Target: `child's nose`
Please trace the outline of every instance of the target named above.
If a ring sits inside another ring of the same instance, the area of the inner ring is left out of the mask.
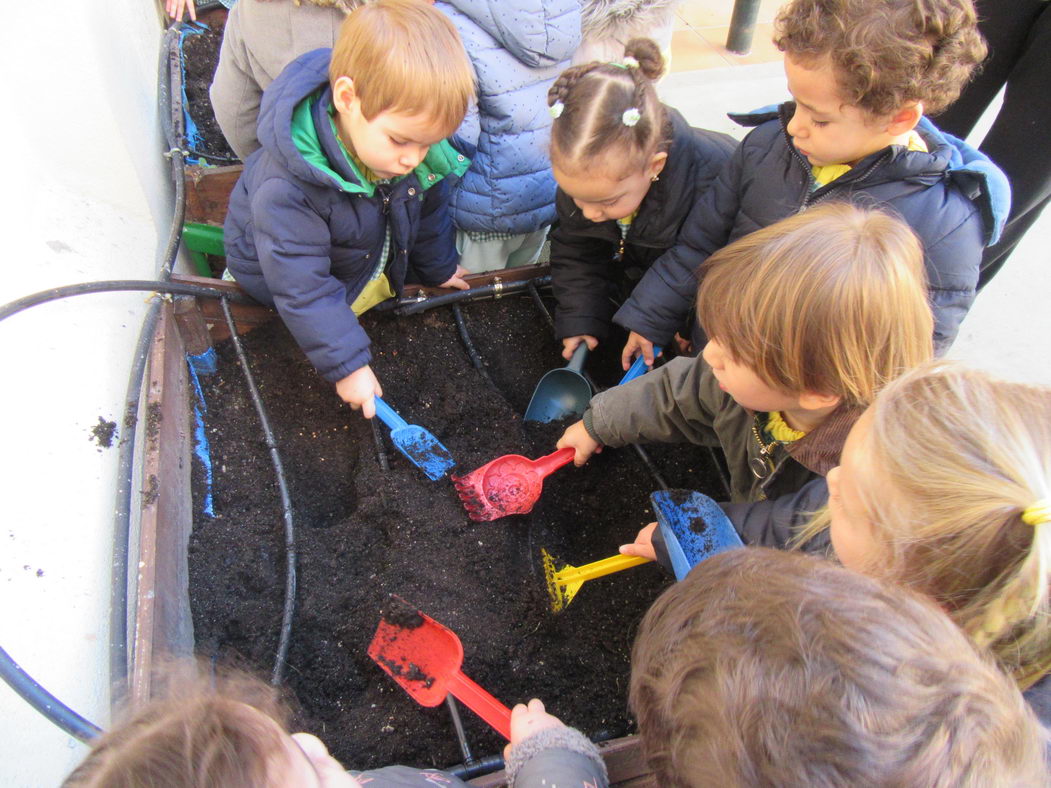
[[[603,217],[602,209],[591,207],[582,208],[585,218],[592,222],[597,222],[601,221]]]
[[[806,136],[804,124],[800,122],[797,112],[789,121],[786,127],[787,133],[794,138]]]

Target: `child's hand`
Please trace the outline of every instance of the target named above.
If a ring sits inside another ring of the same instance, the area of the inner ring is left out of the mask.
[[[461,290],[466,290],[471,287],[462,277],[469,273],[468,270],[458,265],[453,276],[438,286],[441,287],[449,287]]]
[[[564,359],[570,360],[574,352],[582,341],[586,343],[589,350],[594,350],[598,343],[598,339],[589,335],[580,335],[576,336],[568,337],[562,339],[563,349],[562,355]]]
[[[651,560],[656,560],[656,554],[652,544],[652,535],[658,526],[658,522],[653,522],[641,529],[637,535],[634,543],[620,546],[619,550],[620,554],[647,558]]]
[[[373,418],[375,414],[375,396],[382,396],[382,388],[370,367],[365,365],[336,383],[337,394],[355,410],[361,409],[364,418]]]
[[[693,348],[693,344],[691,340],[683,337],[677,332],[675,335],[675,341],[680,355],[688,355],[692,354]]]
[[[592,455],[602,451],[603,446],[594,440],[584,427],[583,421],[579,421],[568,427],[556,444],[557,449],[571,447],[575,449],[574,462],[575,466],[579,467],[585,464]]]
[[[360,787],[360,783],[350,776],[339,762],[330,755],[325,744],[312,734],[304,733],[293,733],[291,737],[308,761],[321,786],[344,786],[345,788]],[[301,776],[297,773],[291,773],[284,776],[283,784],[301,784],[292,778]]]
[[[518,704],[511,710],[510,729],[510,742],[504,749],[505,760],[508,756],[511,748],[533,735],[547,729],[558,727],[565,727],[563,722],[556,717],[546,712],[543,702],[535,698],[527,704]]]
[[[631,331],[622,352],[622,367],[624,371],[628,370],[635,358],[640,352],[644,357],[648,367],[652,367],[655,358],[654,354],[653,343],[637,332]]]
[[[182,19],[184,12],[188,10],[191,20],[196,21],[196,12],[194,0],[166,0],[165,8],[168,16],[177,21]]]

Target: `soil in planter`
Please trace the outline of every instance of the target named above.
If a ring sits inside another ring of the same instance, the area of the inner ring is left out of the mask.
[[[581,470],[569,466],[546,478],[543,497],[532,513],[485,524],[469,521],[448,478],[432,483],[383,439],[390,468],[384,473],[378,461],[371,424],[339,402],[331,386],[319,378],[277,319],[242,338],[271,420],[288,478],[297,528],[299,587],[286,680],[300,702],[297,726],[320,736],[345,765],[364,769],[390,763],[444,766],[462,761],[447,708],[421,708],[365,654],[390,593],[398,594],[457,633],[464,645],[464,671],[508,705],[539,696],[552,712],[596,739],[631,733],[626,698],[631,643],[640,617],[669,580],[656,565],[646,565],[587,583],[562,614],[551,614],[540,559],[541,546],[573,566],[610,556],[652,518],[647,496],[657,486],[632,449],[606,450]],[[373,341],[374,365],[387,401],[409,421],[431,430],[457,458],[461,474],[503,453],[548,454],[565,425],[525,425],[520,415],[542,373],[565,363],[529,298],[511,298],[463,306],[463,314],[497,390],[469,363],[448,308],[406,318],[366,315],[363,321]],[[202,379],[214,479],[214,518],[201,513],[201,472],[195,469],[195,524],[190,547],[190,590],[198,650],[270,674],[278,639],[284,588],[283,523],[273,468],[233,350],[228,342],[218,346],[219,371]],[[670,485],[720,494],[718,476],[705,451],[691,446],[654,447],[654,459]],[[498,754],[504,742],[469,711],[461,711],[474,755]],[[587,367],[599,379],[613,383],[621,373],[612,361],[620,345],[611,341],[608,354],[594,354]]]
[[[183,39],[184,86],[186,97],[186,108],[197,127],[201,142],[196,152],[207,158],[221,157],[219,163],[238,162],[238,158],[229,146],[215,118],[208,92],[218,63],[226,17],[225,11],[213,11],[201,20],[207,23],[205,32],[186,34]]]

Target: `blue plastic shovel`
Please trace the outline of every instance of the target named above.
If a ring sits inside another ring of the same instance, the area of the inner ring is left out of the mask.
[[[691,569],[706,558],[729,549],[742,547],[743,543],[732,523],[714,500],[700,493],[687,490],[674,489],[652,492],[650,499],[659,524],[659,532],[677,580],[682,580]]]
[[[559,420],[571,415],[582,416],[592,395],[591,386],[581,373],[588,350],[586,343],[582,341],[575,350],[569,363],[564,367],[548,371],[541,379],[531,399],[524,416],[525,421],[548,422]]]
[[[434,435],[422,427],[409,424],[389,406],[379,396],[375,397],[376,414],[391,430],[391,440],[402,454],[422,470],[431,481],[442,478],[456,463],[446,447],[438,441]]]

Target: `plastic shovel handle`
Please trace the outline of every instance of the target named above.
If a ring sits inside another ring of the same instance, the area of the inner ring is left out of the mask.
[[[545,477],[572,461],[576,451],[571,447],[566,447],[548,455],[541,457],[534,461],[534,469]]]
[[[590,580],[610,574],[642,564],[651,562],[651,559],[639,556],[618,555],[573,568],[568,568],[557,573],[556,577],[559,583],[564,584],[571,582]]]
[[[639,355],[617,385],[622,385],[640,376],[650,369],[646,364],[645,356]],[[661,354],[663,347],[655,345],[653,347],[653,354],[655,358]]]
[[[446,686],[450,693],[479,716],[506,739],[510,740],[510,710],[487,691],[467,676],[461,671],[457,670],[450,676]]]
[[[392,430],[409,426],[407,422],[402,418],[380,397],[374,397],[376,409],[376,415]]]
[[[589,351],[586,342],[581,341],[573,353],[569,362],[565,368],[577,373],[581,373],[586,357]]]

